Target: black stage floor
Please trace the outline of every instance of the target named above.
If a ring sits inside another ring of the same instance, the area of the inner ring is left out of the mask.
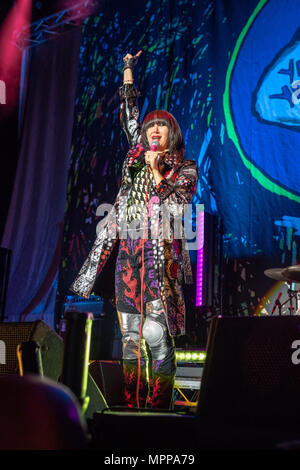
[[[174,454],[180,452],[207,450],[300,450],[300,426],[295,423],[270,424],[259,422],[255,423],[239,422],[232,423],[228,422],[220,422],[216,419],[210,420],[206,418],[202,421],[200,416],[179,412],[136,410],[127,410],[120,408],[96,412],[93,419],[88,422],[90,434],[90,448],[109,451],[121,451],[136,450],[146,452],[168,451]]]

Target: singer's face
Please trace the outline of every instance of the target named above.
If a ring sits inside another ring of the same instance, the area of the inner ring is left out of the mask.
[[[169,130],[168,128],[163,122],[157,121],[152,126],[147,129],[146,134],[150,146],[150,148],[153,141],[159,141],[160,145],[159,147],[159,151],[163,151],[167,149],[168,147],[168,140]]]

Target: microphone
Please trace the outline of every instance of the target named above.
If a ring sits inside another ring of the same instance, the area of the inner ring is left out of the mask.
[[[159,150],[160,146],[160,142],[157,140],[153,140],[150,147],[150,150],[156,152]],[[158,154],[157,160],[157,164],[159,164],[159,161],[160,157]],[[149,163],[146,164],[149,166]]]
[[[150,145],[150,150],[155,152],[159,150],[160,146],[160,142],[157,140],[153,140],[151,146]]]

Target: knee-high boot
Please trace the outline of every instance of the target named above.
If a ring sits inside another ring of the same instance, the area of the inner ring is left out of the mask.
[[[123,373],[125,400],[128,407],[145,407],[149,391],[148,370],[148,360],[145,341],[141,338],[140,356],[138,350],[141,315],[137,314],[130,314],[122,312],[118,312],[120,327],[122,333],[123,351]],[[137,383],[139,379],[138,393],[137,390]]]
[[[175,351],[174,339],[169,335],[162,305],[161,300],[159,299],[147,304],[146,311],[146,319],[143,328],[143,336],[150,348],[152,359],[152,382],[153,386],[151,402],[153,408],[158,408],[169,409],[173,407],[173,389],[176,370]]]
[[[175,358],[175,352],[173,348],[172,348],[164,359],[161,360],[157,359],[152,361],[152,397],[151,402],[153,408],[168,409],[173,409],[173,392],[175,373],[176,369]]]

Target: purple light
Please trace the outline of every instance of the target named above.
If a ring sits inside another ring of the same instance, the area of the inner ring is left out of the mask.
[[[204,233],[204,206],[203,209],[198,213],[197,234],[198,245],[197,250],[197,264],[196,285],[196,306],[203,306],[203,267]]]

